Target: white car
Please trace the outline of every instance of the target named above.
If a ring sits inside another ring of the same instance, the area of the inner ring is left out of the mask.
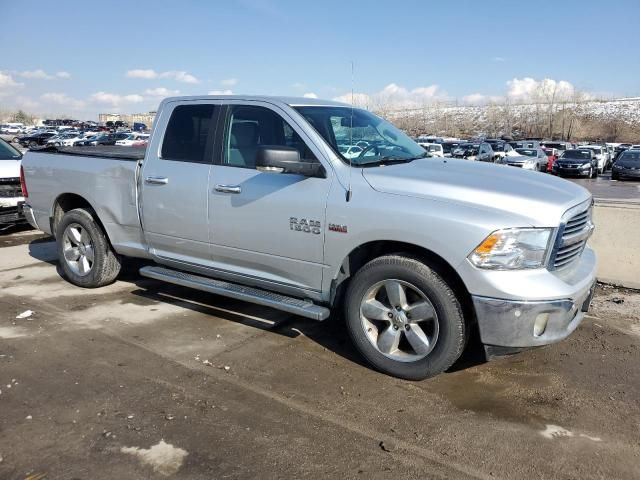
[[[427,150],[432,157],[444,157],[444,151],[442,145],[437,143],[432,143],[423,141],[418,139],[417,143],[421,146]]]
[[[577,149],[589,149],[593,151],[597,161],[597,170],[598,174],[602,174],[605,170],[608,161],[607,157],[608,155],[602,146],[598,145],[582,145],[577,147]]]
[[[1,230],[13,224],[24,221],[24,217],[20,205],[24,201],[20,181],[20,170],[22,155],[20,152],[0,138],[0,230]]]
[[[47,145],[62,146],[73,146],[74,142],[82,139],[82,136],[77,132],[65,132],[53,137],[47,141]]]
[[[127,138],[121,140],[117,140],[114,145],[121,146],[133,146],[135,141],[144,140],[148,140],[148,139],[150,135],[148,134],[143,134],[133,133],[126,137]]]

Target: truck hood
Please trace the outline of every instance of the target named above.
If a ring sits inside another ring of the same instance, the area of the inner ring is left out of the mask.
[[[20,170],[21,160],[6,159],[8,160],[0,160],[0,178],[15,178],[20,176]]]
[[[452,158],[444,159],[429,158],[405,164],[363,168],[362,173],[365,179],[374,190],[390,194],[418,197],[431,200],[457,203],[487,211],[497,211],[510,213],[526,221],[531,225],[540,227],[545,226],[554,227],[558,225],[563,214],[570,208],[591,198],[591,194],[586,189],[573,183],[551,175],[483,162],[471,162]]]

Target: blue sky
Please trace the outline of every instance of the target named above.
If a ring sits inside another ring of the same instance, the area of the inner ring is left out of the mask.
[[[0,110],[19,107],[30,111],[92,117],[98,112],[114,111],[133,112],[153,109],[164,94],[200,94],[216,91],[239,93],[291,95],[313,94],[323,98],[337,98],[351,91],[351,60],[355,61],[355,90],[366,98],[382,98],[402,106],[439,100],[480,103],[505,94],[524,101],[542,79],[551,79],[567,91],[580,90],[596,96],[640,96],[640,40],[637,23],[640,16],[640,1],[550,1],[524,2],[502,1],[320,1],[262,0],[122,2],[91,3],[76,1],[46,2],[1,0],[2,22],[0,41],[4,47],[0,67]]]

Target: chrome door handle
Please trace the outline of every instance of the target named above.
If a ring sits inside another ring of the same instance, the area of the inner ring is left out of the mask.
[[[150,176],[145,178],[145,182],[146,184],[157,185],[164,185],[168,184],[168,177]]]
[[[217,184],[214,189],[216,192],[237,194],[241,193],[241,187],[237,185],[231,185]]]

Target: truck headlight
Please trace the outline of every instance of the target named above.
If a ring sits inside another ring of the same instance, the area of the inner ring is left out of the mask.
[[[516,228],[495,231],[485,239],[468,257],[472,264],[478,268],[498,270],[512,270],[519,269],[540,268],[544,266],[546,261],[553,230],[552,228]]]

